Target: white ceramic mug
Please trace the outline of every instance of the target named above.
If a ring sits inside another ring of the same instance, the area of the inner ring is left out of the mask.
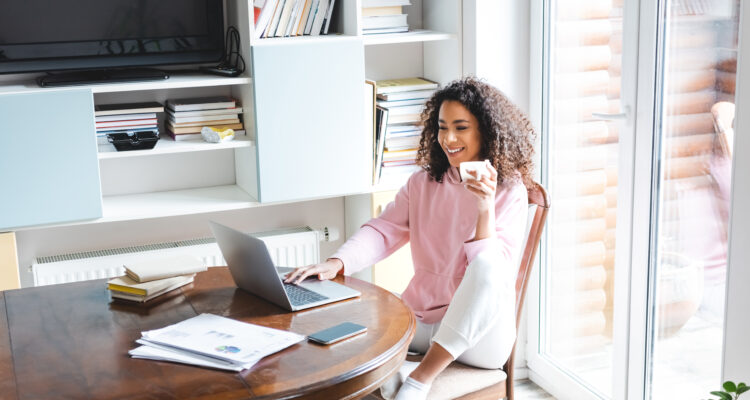
[[[459,169],[462,181],[466,181],[468,179],[474,179],[474,177],[468,173],[471,171],[476,171],[477,175],[476,179],[479,180],[484,176],[490,177],[490,173],[489,170],[486,166],[485,161],[468,161],[460,163]]]

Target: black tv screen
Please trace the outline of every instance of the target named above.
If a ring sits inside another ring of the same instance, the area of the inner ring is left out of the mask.
[[[0,0],[0,73],[15,73],[80,69],[93,69],[212,62],[220,60],[223,54],[224,29],[222,0]]]

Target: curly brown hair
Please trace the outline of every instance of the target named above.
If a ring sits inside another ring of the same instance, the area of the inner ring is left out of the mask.
[[[444,175],[451,166],[438,140],[439,124],[439,111],[444,101],[458,101],[472,113],[478,122],[482,141],[480,153],[481,159],[489,159],[498,172],[498,184],[515,179],[518,172],[527,188],[532,182],[534,146],[536,133],[528,117],[498,89],[474,77],[466,77],[452,82],[447,86],[435,92],[427,102],[421,116],[423,126],[417,158],[417,164],[427,171],[434,181],[442,182]]]

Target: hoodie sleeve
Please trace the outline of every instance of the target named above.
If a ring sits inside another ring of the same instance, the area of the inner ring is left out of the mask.
[[[343,261],[345,275],[350,275],[367,267],[385,258],[397,250],[409,241],[409,188],[412,184],[412,177],[399,191],[393,202],[389,203],[380,216],[372,219],[366,223],[335,252],[330,258],[337,258]]]
[[[521,250],[524,243],[528,214],[528,196],[525,186],[520,182],[506,184],[496,196],[496,220],[495,224],[496,236],[480,240],[464,243],[464,247],[467,257],[467,264],[471,264],[475,257],[480,253],[486,250],[491,250],[497,253],[499,262],[511,264],[515,262]]]

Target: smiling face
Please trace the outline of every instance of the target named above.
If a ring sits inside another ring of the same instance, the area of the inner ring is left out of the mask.
[[[461,162],[470,161],[479,161],[480,157],[482,140],[477,119],[464,105],[457,101],[451,100],[446,100],[441,105],[439,112],[439,126],[438,141],[440,145],[447,157],[451,166],[458,167]]]

